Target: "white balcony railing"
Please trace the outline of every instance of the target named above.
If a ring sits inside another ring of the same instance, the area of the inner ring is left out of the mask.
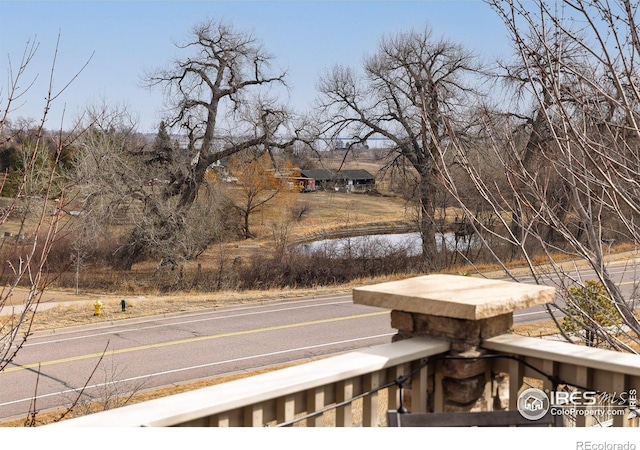
[[[472,281],[467,277],[439,278],[430,276],[410,281],[408,285],[385,285],[354,294],[354,301],[370,303],[368,299],[398,306],[392,313],[392,321],[400,330],[399,341],[201,389],[64,421],[51,425],[56,427],[85,426],[168,427],[177,426],[220,427],[262,426],[386,426],[386,410],[407,406],[411,412],[434,412],[460,409],[471,410],[516,409],[518,396],[526,387],[535,386],[548,391],[564,388],[577,392],[593,391],[604,394],[599,405],[610,408],[602,415],[580,414],[590,406],[579,405],[564,423],[571,426],[639,426],[633,395],[640,390],[640,356],[584,347],[568,343],[518,336],[508,333],[508,317],[523,301],[529,306],[532,302],[548,300],[548,290],[517,284],[509,294],[503,291],[515,284],[484,280]],[[448,299],[442,304],[444,282],[452,282],[454,300]],[[447,316],[434,316],[431,312],[447,310]],[[512,310],[507,315],[500,302]],[[486,301],[478,301],[478,296],[487,297]],[[475,300],[465,297],[466,290]],[[457,311],[453,304],[462,304]]]

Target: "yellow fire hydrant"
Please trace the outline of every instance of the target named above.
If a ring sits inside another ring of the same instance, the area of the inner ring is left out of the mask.
[[[102,302],[99,301],[101,300],[97,300],[94,304],[94,316],[100,316],[102,312],[102,308],[103,306]]]

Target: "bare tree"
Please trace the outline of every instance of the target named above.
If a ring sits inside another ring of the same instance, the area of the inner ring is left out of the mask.
[[[507,255],[500,250],[505,244],[526,261],[532,274],[539,283],[556,280],[565,298],[554,307],[568,314],[580,310],[580,324],[592,341],[597,339],[619,349],[632,350],[628,340],[638,340],[640,325],[634,312],[636,289],[623,289],[611,269],[607,254],[613,243],[637,246],[639,234],[638,223],[640,208],[638,168],[640,164],[638,115],[640,104],[640,93],[637,88],[639,47],[637,36],[636,6],[629,1],[603,2],[576,0],[548,4],[544,1],[524,2],[517,1],[489,2],[503,20],[511,36],[516,52],[516,63],[504,67],[503,76],[520,87],[518,101],[497,114],[485,114],[482,131],[486,140],[485,151],[493,154],[501,181],[490,177],[471,155],[473,151],[456,141],[457,160],[500,226],[485,227],[465,201],[460,201],[470,220],[484,240],[487,249],[512,277],[517,278],[506,266]],[[571,298],[570,287],[585,284],[579,275],[570,275],[560,262],[568,258],[587,263],[607,292],[606,298],[617,312],[624,326],[606,327]],[[450,172],[444,177],[450,190],[459,198],[454,175]],[[631,262],[627,270],[636,270]]]
[[[132,225],[131,235],[139,236],[136,251],[141,252],[160,238],[158,236],[171,220],[171,205],[165,205],[159,192],[161,187],[154,184],[158,174],[149,162],[146,143],[137,132],[137,122],[124,107],[114,107],[104,104],[88,107],[84,117],[87,130],[78,142],[73,168],[78,191],[79,207],[83,213],[79,219],[83,222],[82,228],[108,234],[111,227],[118,225]]]
[[[284,85],[285,72],[271,74],[271,57],[251,34],[238,31],[233,27],[222,22],[208,21],[193,27],[190,40],[177,47],[187,54],[176,61],[167,69],[159,70],[146,76],[147,86],[164,88],[169,106],[166,127],[186,139],[186,147],[174,149],[168,165],[167,182],[159,187],[164,203],[151,205],[145,210],[147,225],[135,227],[116,255],[113,266],[119,269],[128,269],[155,245],[161,242],[168,253],[166,257],[185,258],[184,253],[173,237],[181,235],[186,226],[188,212],[196,200],[204,181],[207,168],[217,161],[249,148],[287,145],[291,142],[282,143],[281,135],[289,116],[287,111],[268,95],[270,86]],[[163,231],[151,233],[150,230]]]
[[[250,217],[256,211],[272,201],[281,193],[287,190],[286,180],[277,174],[272,167],[270,158],[267,153],[257,154],[250,151],[235,155],[230,159],[228,167],[229,173],[238,183],[232,190],[234,192],[230,196],[233,207],[237,210],[243,219],[243,233],[246,240],[253,236],[250,230]]]
[[[0,225],[12,220],[19,220],[24,226],[25,239],[21,240],[3,239],[0,243],[0,252],[4,262],[1,271],[3,287],[0,293],[0,310],[10,310],[11,314],[0,316],[0,372],[10,363],[29,338],[31,326],[43,293],[48,283],[46,267],[49,255],[61,228],[60,215],[52,208],[51,201],[55,197],[64,205],[71,186],[60,172],[60,162],[80,131],[50,133],[45,128],[49,114],[57,99],[68,87],[75,77],[61,87],[54,85],[54,71],[59,44],[58,40],[52,61],[47,92],[43,93],[42,115],[33,129],[29,130],[19,126],[20,122],[11,120],[18,110],[28,91],[34,88],[34,81],[37,76],[33,70],[34,59],[40,46],[34,41],[28,42],[17,64],[9,56],[7,91],[0,90],[0,150],[16,145],[25,156],[21,170],[21,178],[13,194],[4,198],[5,202],[0,212]],[[31,208],[24,208],[22,204],[27,199],[34,202]],[[0,194],[5,186],[6,175],[0,183]],[[20,303],[12,302],[18,297],[24,298]],[[29,132],[30,139],[22,139]]]
[[[422,239],[422,254],[425,271],[437,269],[442,265],[436,243],[436,233],[439,229],[436,218],[436,195],[439,183],[438,151],[446,146],[452,134],[462,134],[468,126],[466,109],[469,102],[465,100],[471,92],[471,77],[480,69],[473,55],[461,46],[447,40],[434,38],[430,27],[420,31],[409,31],[382,39],[376,53],[364,60],[362,76],[351,68],[339,66],[333,68],[320,80],[321,108],[326,125],[325,130],[336,135],[347,132],[357,137],[353,143],[364,142],[375,133],[393,142],[390,167],[400,168],[405,174],[407,180],[415,179],[419,211],[419,227]]]

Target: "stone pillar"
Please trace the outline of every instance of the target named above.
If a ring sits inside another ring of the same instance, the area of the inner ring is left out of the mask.
[[[399,331],[393,339],[398,340],[419,336],[426,336],[448,340],[452,344],[448,359],[443,360],[436,382],[436,389],[442,389],[443,405],[435,406],[435,410],[454,411],[491,410],[492,406],[487,394],[493,381],[490,377],[490,365],[487,359],[474,359],[487,353],[480,348],[481,340],[508,332],[513,324],[513,311],[554,301],[555,289],[550,287],[472,277],[434,274],[358,288],[353,291],[353,303],[391,309],[391,325]]]

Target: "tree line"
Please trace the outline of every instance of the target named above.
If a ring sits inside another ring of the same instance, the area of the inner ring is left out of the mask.
[[[196,25],[178,49],[182,54],[176,61],[144,76],[148,87],[162,89],[170,107],[153,143],[143,142],[128,111],[105,105],[91,106],[73,129],[53,135],[48,144],[40,126],[31,139],[23,124],[10,122],[8,105],[0,129],[0,163],[5,170],[5,192],[14,197],[40,195],[67,205],[80,205],[81,223],[75,244],[76,262],[123,210],[132,218],[111,254],[111,267],[122,271],[151,256],[176,267],[232,235],[250,236],[248,214],[285,185],[261,185],[259,196],[247,191],[244,205],[226,202],[219,186],[207,179],[207,169],[220,160],[233,160],[240,174],[271,165],[274,174],[289,171],[281,156],[319,152],[319,142],[345,135],[353,136],[353,148],[375,134],[392,143],[381,158],[385,161],[383,175],[402,180],[403,193],[415,208],[422,246],[415,269],[423,274],[443,270],[452,264],[452,255],[437,245],[436,234],[445,231],[440,209],[456,208],[467,230],[480,242],[481,252],[456,252],[455,261],[497,263],[509,277],[519,280],[508,262],[522,259],[537,283],[555,276],[567,302],[550,306],[572,314],[591,335],[615,348],[631,349],[609,323],[623,324],[630,339],[637,339],[640,329],[635,309],[635,293],[622,290],[606,259],[613,244],[636,248],[640,229],[640,171],[638,63],[637,2],[622,0],[607,3],[577,0],[550,5],[543,1],[485,0],[502,20],[515,52],[499,61],[486,61],[460,44],[433,34],[431,27],[382,36],[377,47],[357,66],[334,65],[319,78],[317,104],[303,114],[293,112],[273,94],[272,86],[287,86],[286,72],[274,68],[275,59],[254,36],[223,21],[210,20]],[[594,271],[611,306],[607,321],[594,319],[583,302],[591,297],[570,290],[583,281],[562,266],[561,261],[583,261]],[[182,146],[172,141],[172,135],[185,136]],[[284,244],[275,258],[285,261]],[[273,232],[282,237],[284,224]]]

